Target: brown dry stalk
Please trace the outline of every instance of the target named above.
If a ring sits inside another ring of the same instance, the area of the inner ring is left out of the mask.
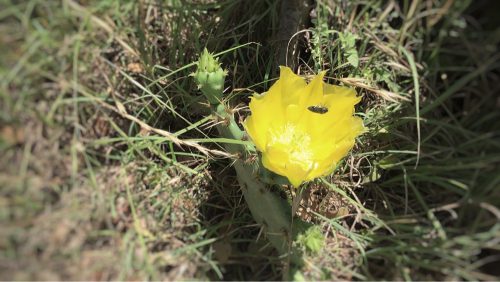
[[[359,78],[336,78],[336,80],[338,80],[346,84],[357,87],[365,89],[378,95],[384,99],[389,101],[396,102],[399,100],[409,101],[409,99],[408,98],[397,94],[393,92],[377,88],[368,84],[365,79]]]
[[[72,82],[62,81],[61,83],[63,87],[67,87],[76,88],[75,90],[82,95],[91,99],[96,102],[103,107],[114,112],[118,114],[122,117],[138,124],[141,128],[141,132],[152,132],[166,138],[170,141],[178,146],[186,146],[194,148],[203,154],[209,156],[216,156],[230,158],[235,158],[235,156],[226,152],[219,150],[209,149],[193,141],[184,140],[180,139],[174,134],[165,130],[156,128],[149,125],[135,116],[129,114],[126,110],[125,106],[121,102],[116,99],[114,99],[116,106],[111,105],[87,92],[82,86],[76,83]]]

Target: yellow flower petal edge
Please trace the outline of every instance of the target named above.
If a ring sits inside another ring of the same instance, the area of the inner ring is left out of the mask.
[[[252,114],[244,121],[244,126],[248,134],[262,155],[262,162],[264,167],[280,175],[287,177],[293,186],[299,187],[301,183],[332,173],[341,159],[347,155],[354,145],[356,137],[365,131],[361,118],[354,116],[354,105],[361,101],[353,88],[337,86],[323,82],[324,72],[319,73],[308,83],[301,77],[297,75],[288,67],[280,67],[280,77],[266,93],[253,95],[249,107]]]

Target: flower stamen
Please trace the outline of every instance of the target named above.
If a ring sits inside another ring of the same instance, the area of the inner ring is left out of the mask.
[[[270,129],[270,141],[267,147],[274,147],[279,148],[286,151],[290,156],[290,160],[299,163],[303,163],[304,167],[311,168],[313,164],[313,153],[310,149],[311,143],[311,137],[306,133],[297,128],[297,126],[291,123],[287,123],[277,129]]]

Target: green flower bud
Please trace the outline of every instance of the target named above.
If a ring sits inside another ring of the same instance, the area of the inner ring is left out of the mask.
[[[222,96],[223,89],[224,85],[224,80],[227,73],[221,68],[220,64],[217,59],[213,57],[213,55],[209,53],[207,49],[205,48],[198,61],[198,67],[195,73],[191,74],[195,79],[195,80],[198,85],[198,87],[207,98],[211,104],[215,104],[220,103]]]

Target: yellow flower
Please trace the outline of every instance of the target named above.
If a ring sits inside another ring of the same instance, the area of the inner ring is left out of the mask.
[[[338,163],[354,145],[355,138],[365,130],[361,118],[354,116],[354,105],[358,103],[360,99],[352,88],[331,85],[323,82],[325,71],[315,76],[309,84],[302,78],[293,73],[289,67],[280,67],[280,78],[269,90],[261,95],[256,94],[252,97],[249,106],[252,114],[244,121],[245,129],[255,144],[258,150],[262,152],[262,160],[264,167],[280,175],[287,177],[291,184],[297,187],[303,182],[329,174],[334,170]]]

